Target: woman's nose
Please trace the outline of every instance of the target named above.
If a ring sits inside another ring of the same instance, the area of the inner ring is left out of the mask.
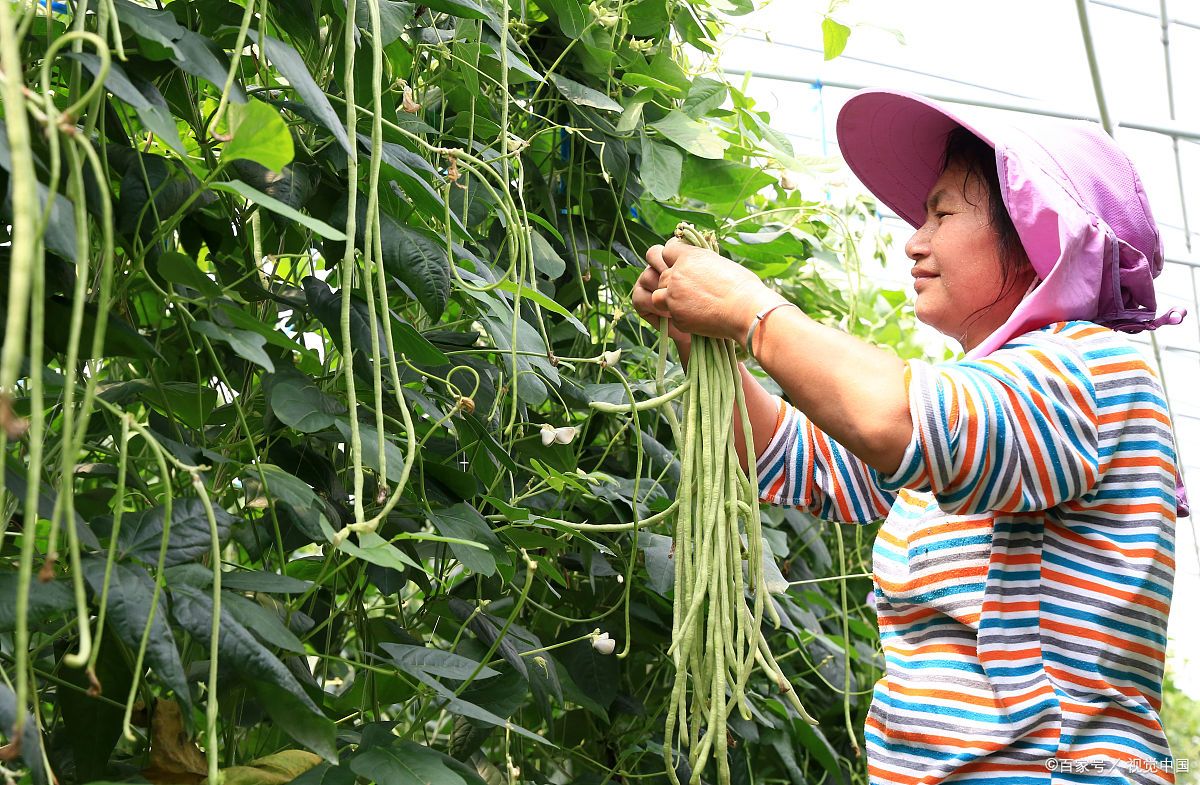
[[[929,242],[930,232],[927,231],[927,226],[923,226],[914,233],[905,244],[905,251],[907,256],[914,261],[921,259],[929,254]]]

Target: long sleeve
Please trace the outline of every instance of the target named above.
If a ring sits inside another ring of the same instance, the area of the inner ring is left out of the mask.
[[[872,475],[869,467],[845,448],[814,426],[802,412],[776,396],[779,406],[775,430],[770,442],[756,460],[761,500],[774,505],[800,507],[826,520],[849,523],[869,523],[886,516],[897,494],[882,488]]]
[[[1042,510],[1084,496],[1100,478],[1099,421],[1097,395],[1086,360],[1068,340],[1046,331],[1028,335],[983,359],[933,365],[918,360],[909,361],[906,378],[914,432],[899,469],[889,475],[874,474],[881,487],[932,492],[941,508],[951,514],[971,514],[992,511],[1015,513]]]

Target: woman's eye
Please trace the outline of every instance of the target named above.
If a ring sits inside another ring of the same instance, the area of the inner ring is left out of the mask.
[[[935,213],[935,216],[940,219],[941,218],[951,215],[952,213],[941,211]]]

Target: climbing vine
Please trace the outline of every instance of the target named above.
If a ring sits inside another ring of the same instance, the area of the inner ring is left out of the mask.
[[[857,251],[877,230],[869,202],[830,203],[818,177],[748,94],[684,50],[711,65],[722,20],[709,4],[638,0],[264,2],[98,0],[0,6],[1,179],[6,195],[0,254],[0,735],[0,774],[13,781],[288,782],[667,782],[663,727],[676,677],[670,658],[675,555],[671,536],[681,469],[675,435],[685,373],[660,330],[633,314],[628,298],[645,250],[688,221],[814,316],[914,354],[905,295],[864,284]],[[720,764],[739,782],[866,782],[857,736],[881,665],[869,592],[869,526],[845,532],[795,509],[761,509],[767,646],[796,694],[786,699],[771,678],[747,671]]]

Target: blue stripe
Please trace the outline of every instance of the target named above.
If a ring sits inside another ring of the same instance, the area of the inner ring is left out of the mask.
[[[1101,409],[1116,407],[1120,404],[1139,403],[1151,403],[1161,409],[1166,410],[1166,405],[1163,399],[1153,393],[1144,391],[1138,391],[1112,395],[1105,397],[1097,397],[1097,403]]]
[[[935,704],[915,703],[896,698],[885,693],[881,693],[876,696],[876,700],[895,708],[931,715],[945,716],[992,725],[1010,724],[1010,720],[1021,720],[1036,716],[1048,708],[1057,708],[1059,704],[1057,698],[1048,698],[1003,716],[993,712],[970,711],[953,707]]]
[[[1127,534],[1097,529],[1092,527],[1067,521],[1067,525],[1069,529],[1076,532],[1092,534],[1105,540],[1111,540],[1122,543],[1151,547],[1157,546],[1169,553],[1173,552],[1173,543],[1163,537],[1155,534]],[[1119,520],[1113,523],[1119,525]]]
[[[1105,570],[1101,572],[1089,570],[1087,574],[1094,578],[1101,578],[1107,581],[1119,583],[1136,589],[1147,588],[1163,596],[1169,603],[1173,593],[1171,587],[1164,587],[1152,581],[1140,578],[1123,575],[1112,571]],[[1050,551],[1043,550],[1043,561],[1053,564],[1077,570],[1082,563],[1074,558],[1066,558]]]
[[[1166,636],[1140,626],[1108,618],[1100,615],[1058,604],[1042,597],[1040,603],[1041,609],[1063,616],[1087,622],[1093,625],[1120,632],[1150,641],[1162,647],[1166,646]]]

